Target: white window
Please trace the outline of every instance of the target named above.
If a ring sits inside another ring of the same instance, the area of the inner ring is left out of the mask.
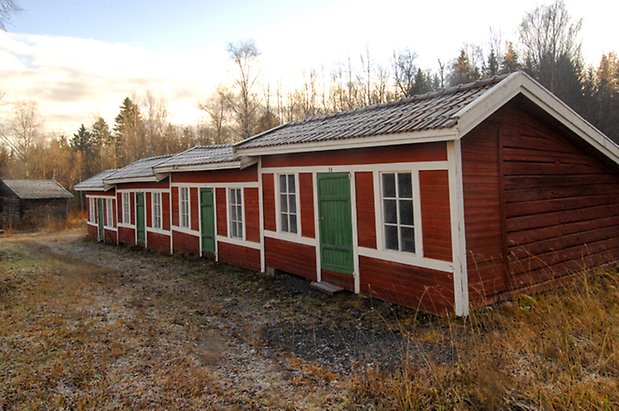
[[[113,204],[113,200],[111,199],[106,199],[106,226],[110,227],[114,227],[114,223],[113,210],[114,212]]]
[[[94,198],[90,198],[89,201],[89,222],[94,223],[96,223],[96,205],[97,199]]]
[[[286,175],[279,175],[279,214],[280,232],[298,233],[298,225],[297,196],[296,182],[295,175],[290,174]]]
[[[230,227],[230,237],[239,238],[243,239],[243,217],[242,194],[242,189],[238,188],[230,188],[229,191],[229,205]]]
[[[157,192],[152,194],[152,210],[153,216],[152,214],[153,227],[158,229],[162,229],[162,223],[161,200],[161,193]]]
[[[190,208],[189,191],[189,187],[181,187],[180,190],[180,208],[179,206],[180,212],[180,227],[190,228]]]
[[[130,204],[130,193],[122,193],[122,222],[126,224],[130,224],[131,220],[130,215],[131,215]]]
[[[412,253],[416,252],[415,251],[414,212],[413,199],[412,174],[404,172],[399,173],[383,173],[381,181],[382,187],[382,206],[384,241],[384,247],[389,250],[393,250]]]

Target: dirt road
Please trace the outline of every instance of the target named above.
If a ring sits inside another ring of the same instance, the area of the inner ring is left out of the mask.
[[[142,250],[101,244],[86,239],[81,231],[52,235],[18,236],[0,239],[0,380],[0,408],[74,407],[101,408],[267,408],[302,409],[345,408],[357,406],[347,383],[349,376],[367,366],[396,367],[405,342],[398,330],[413,322],[414,313],[386,304],[350,295],[326,296],[310,288],[307,281],[287,275],[267,276],[217,264],[194,257],[165,256]],[[448,359],[448,349],[440,344],[429,342],[427,353]]]

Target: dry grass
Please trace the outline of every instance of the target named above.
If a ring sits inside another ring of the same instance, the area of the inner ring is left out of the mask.
[[[584,272],[579,280],[544,295],[522,296],[513,302],[475,313],[466,321],[453,318],[441,319],[412,331],[409,335],[411,352],[428,338],[435,342],[441,340],[451,345],[453,362],[440,363],[427,356],[412,362],[406,352],[403,356],[403,366],[393,373],[368,368],[357,375],[350,384],[356,403],[371,403],[380,408],[428,409],[614,409],[619,406],[619,277],[615,270],[593,275]]]

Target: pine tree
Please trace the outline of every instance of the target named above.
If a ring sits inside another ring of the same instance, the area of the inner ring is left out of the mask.
[[[114,142],[113,152],[114,154],[114,167],[119,167],[123,164],[133,161],[144,156],[146,149],[144,136],[142,132],[142,120],[139,108],[129,97],[126,97],[121,105],[119,114],[115,117],[114,134],[113,132]]]
[[[467,49],[462,48],[459,55],[452,64],[449,76],[449,84],[452,86],[477,80],[481,77],[479,68],[472,63],[469,55],[466,50]]]
[[[519,61],[519,57],[516,51],[512,42],[507,42],[507,49],[504,54],[500,65],[500,74],[506,74],[521,70],[521,65]]]

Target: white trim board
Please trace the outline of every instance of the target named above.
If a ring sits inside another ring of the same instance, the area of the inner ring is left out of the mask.
[[[217,235],[216,238],[218,242],[249,248],[255,249],[260,251],[261,249],[261,245],[260,243],[244,240],[222,236]]]
[[[304,237],[293,234],[283,232],[279,232],[268,230],[264,230],[264,236],[270,238],[288,242],[293,243],[314,247],[317,247],[317,242],[315,238]]]
[[[204,171],[224,170],[229,169],[241,169],[241,160],[238,161],[226,162],[203,164],[164,166],[159,167],[157,166],[153,167],[154,170],[159,173],[187,172]]]

